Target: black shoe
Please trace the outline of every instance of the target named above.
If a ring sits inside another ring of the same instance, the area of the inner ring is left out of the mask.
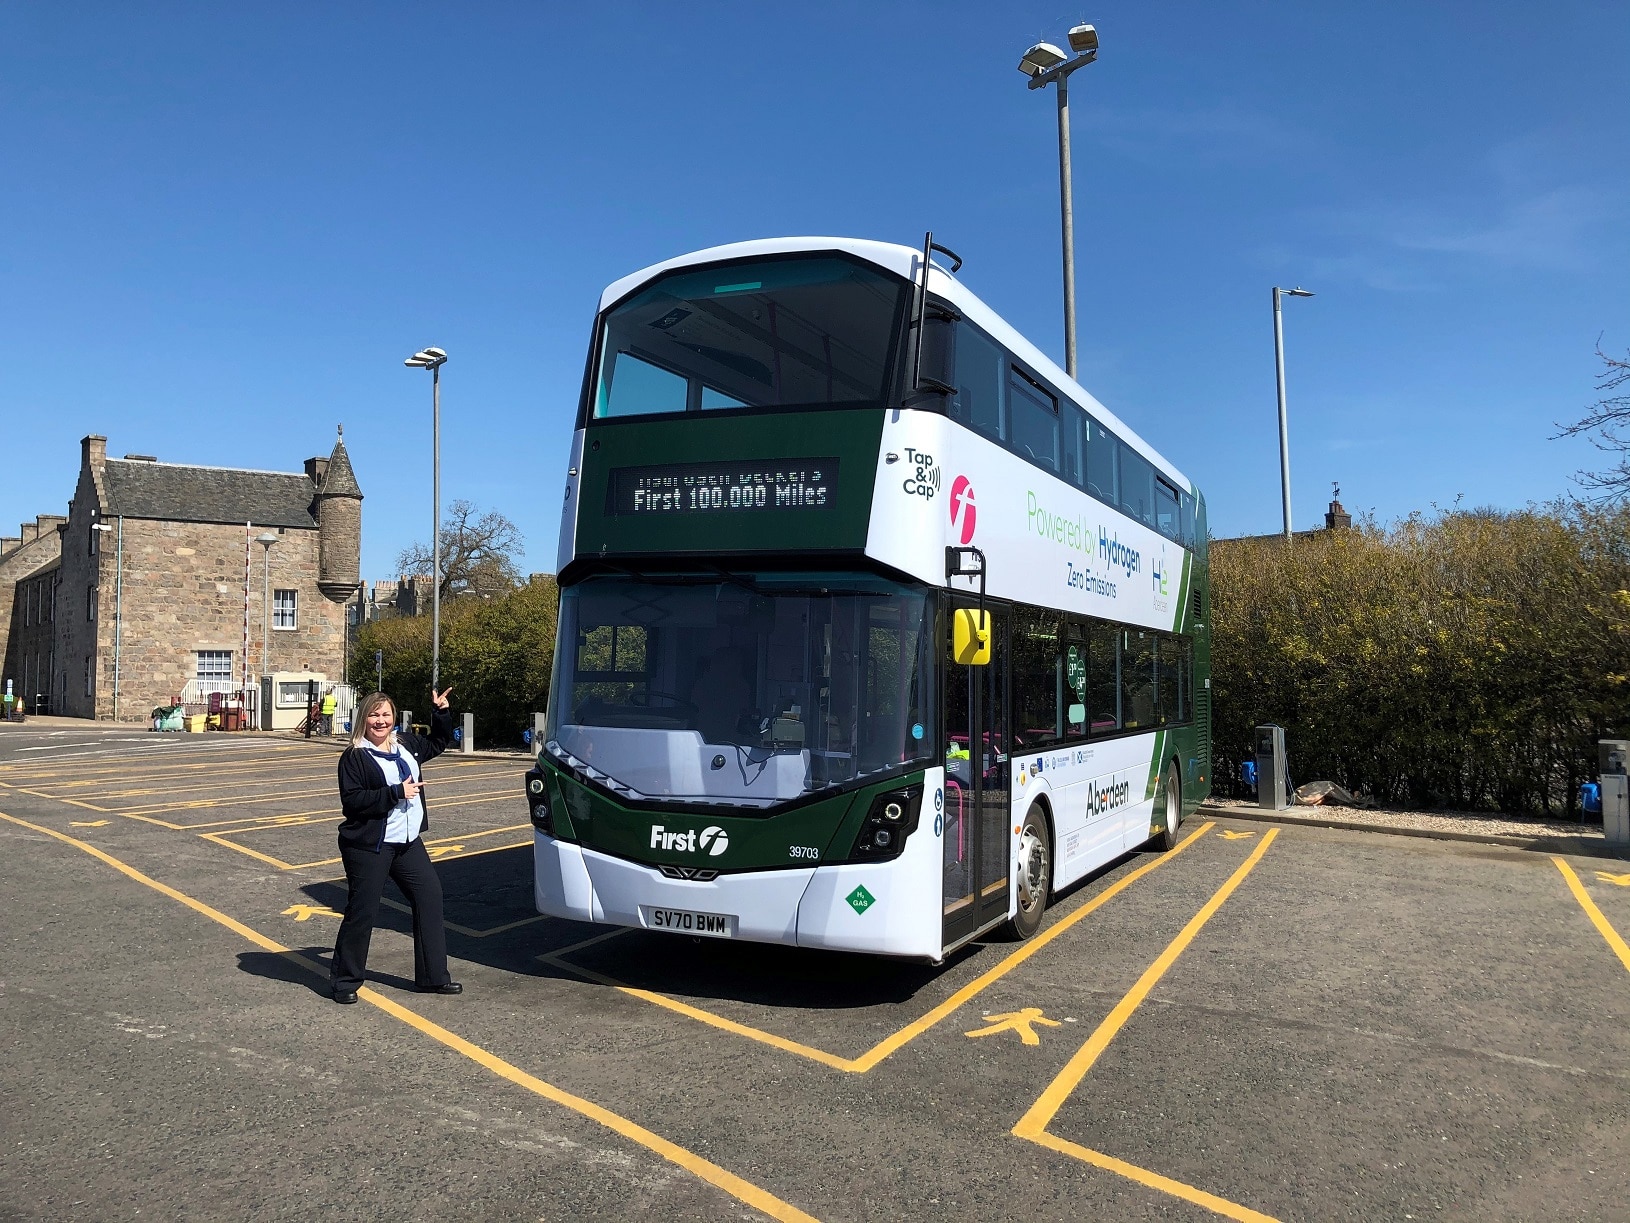
[[[358,993],[354,990],[343,990],[336,988],[332,992],[333,999],[336,1003],[343,1004],[354,1004],[358,1002]]]
[[[462,993],[464,987],[459,983],[450,981],[439,986],[415,985],[416,992],[448,995],[457,995]]]

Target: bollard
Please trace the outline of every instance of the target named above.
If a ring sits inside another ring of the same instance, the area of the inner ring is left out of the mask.
[[[533,716],[533,724],[531,746],[534,751],[541,751],[545,740],[547,714],[535,712]]]
[[[462,715],[462,722],[461,751],[465,754],[472,754],[474,750],[474,714],[467,712]]]

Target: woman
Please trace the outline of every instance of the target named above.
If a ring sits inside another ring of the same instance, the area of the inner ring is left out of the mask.
[[[427,826],[421,766],[444,751],[453,736],[447,689],[432,697],[434,707],[428,737],[394,729],[398,713],[391,698],[380,692],[366,697],[356,710],[351,745],[338,760],[338,779],[343,818],[337,838],[350,892],[334,950],[331,972],[332,996],[340,1004],[356,1004],[386,876],[396,881],[412,907],[416,990],[449,995],[462,993],[462,986],[449,978],[440,880],[420,837]]]

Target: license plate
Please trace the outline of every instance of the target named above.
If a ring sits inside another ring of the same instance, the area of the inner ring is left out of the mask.
[[[727,938],[735,937],[737,917],[732,915],[695,911],[641,906],[646,926],[651,929],[669,931],[694,935]]]

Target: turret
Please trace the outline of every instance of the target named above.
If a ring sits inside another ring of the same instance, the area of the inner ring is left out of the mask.
[[[326,598],[337,603],[347,602],[360,585],[360,540],[362,495],[344,445],[343,427],[328,460],[315,459],[308,462],[307,469],[317,487],[317,513],[319,532],[319,587]]]

